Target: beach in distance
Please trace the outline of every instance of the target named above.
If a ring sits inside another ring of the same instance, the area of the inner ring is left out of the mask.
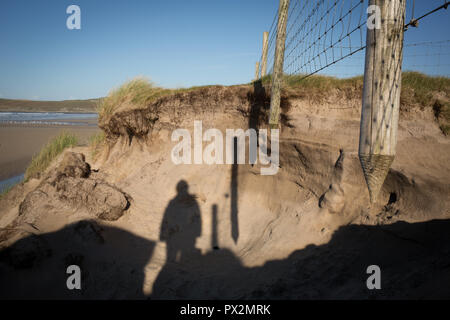
[[[46,143],[63,131],[73,133],[81,144],[86,144],[89,138],[99,130],[97,126],[97,113],[84,113],[40,112],[16,112],[12,111],[4,112],[0,111],[0,182],[22,175],[31,161],[33,155],[37,154]],[[18,108],[20,111],[24,108]]]

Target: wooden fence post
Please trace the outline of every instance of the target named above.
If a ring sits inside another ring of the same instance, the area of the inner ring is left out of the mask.
[[[276,42],[274,62],[273,70],[271,91],[270,114],[269,123],[272,128],[277,127],[280,114],[280,106],[281,86],[283,74],[284,53],[285,49],[286,32],[286,28],[288,15],[288,11],[290,0],[280,0],[279,5],[277,29],[277,33]]]
[[[254,81],[257,81],[259,78],[259,62],[256,62],[255,69],[255,77]]]
[[[265,76],[266,74],[267,68],[268,42],[268,38],[269,34],[268,32],[264,32],[263,35],[263,40],[262,57],[261,76],[261,78]]]
[[[406,0],[370,0],[368,5],[376,5],[380,9],[381,17],[381,28],[370,28],[368,23],[366,43],[364,82],[360,129],[359,156],[369,192],[371,204],[375,201],[387,175],[395,156],[396,148],[401,86],[401,72],[403,44],[403,32],[405,17],[405,6]]]

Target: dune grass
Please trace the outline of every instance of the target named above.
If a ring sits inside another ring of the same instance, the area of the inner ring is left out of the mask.
[[[417,72],[410,71],[402,73],[402,91],[408,94],[413,94],[409,97],[424,106],[432,105],[434,101],[430,103],[431,100],[433,100],[433,93],[438,92],[442,92],[449,96],[450,94],[450,78],[446,77],[438,76],[428,76],[424,74]]]
[[[113,89],[106,98],[100,99],[97,105],[97,110],[100,117],[111,115],[115,109],[122,105],[127,103],[136,107],[142,107],[149,103],[153,99],[170,92],[172,90],[157,87],[147,79],[142,77],[137,77],[125,83],[117,89]]]
[[[138,77],[126,82],[118,88],[111,90],[107,97],[98,100],[97,105],[97,111],[100,118],[113,114],[120,106],[125,105],[137,108],[147,106],[152,101],[158,98],[176,93],[183,93],[197,90],[209,87],[214,87],[214,85],[197,86],[186,88],[169,89],[155,86],[151,81],[144,77]]]
[[[407,71],[402,73],[402,89],[410,89],[414,91],[414,99],[424,105],[430,105],[431,93],[440,91],[450,95],[450,78],[439,76],[430,76],[414,71]],[[349,78],[339,78],[317,74],[306,77],[301,74],[297,75],[283,75],[283,85],[289,88],[294,87],[311,88],[326,89],[337,88],[337,89],[348,86],[362,86],[363,82],[363,76],[361,75]],[[272,78],[271,74],[260,79],[263,85],[270,85]]]
[[[67,132],[63,132],[51,140],[42,148],[38,154],[33,157],[31,163],[26,170],[25,175],[25,181],[26,181],[33,177],[37,176],[44,171],[55,158],[66,148],[76,146],[78,142],[77,136]]]
[[[363,81],[363,77],[362,75],[349,78],[338,78],[330,76],[322,75],[317,74],[306,77],[302,74],[297,75],[284,75],[282,80],[283,84],[283,87],[292,88],[299,87],[306,88],[327,89],[344,87],[349,86],[362,85]],[[272,75],[267,75],[260,79],[263,85],[270,85],[272,80]]]
[[[319,75],[314,75],[304,78],[304,75],[291,75],[289,76],[285,76],[283,80],[285,84],[289,87],[302,86],[308,88],[312,88],[327,89],[336,88],[338,89],[350,86],[354,86],[358,85],[362,86],[363,80],[363,76],[357,76],[350,78],[338,78],[329,76]]]
[[[449,130],[450,117],[447,111],[448,101],[450,94],[450,77],[429,76],[415,71],[402,72],[401,110],[408,107],[433,108],[437,104],[440,111],[437,118],[443,132],[447,134]],[[284,75],[282,80],[285,93],[289,96],[306,97],[319,103],[329,98],[331,92],[337,92],[347,99],[362,99],[363,79],[362,75],[349,78],[339,78],[317,74],[306,77],[299,75]],[[169,94],[187,92],[203,88],[204,86],[198,87],[174,89],[168,89],[157,87],[146,78],[138,77],[127,82],[118,88],[111,91],[106,98],[99,100],[97,109],[100,118],[111,114],[121,106],[126,105],[133,107],[144,107],[155,99]],[[264,87],[270,88],[272,75],[268,75],[259,80]]]
[[[450,135],[450,101],[444,102],[440,100],[436,100],[436,101],[433,106],[433,109],[435,117],[438,122],[440,128],[442,132],[446,135]]]
[[[93,159],[96,159],[101,147],[104,143],[105,139],[105,133],[102,131],[92,135],[89,139],[89,144],[91,155]]]
[[[1,189],[0,195],[0,199],[1,199],[7,195],[8,193],[15,185],[12,185],[8,186],[2,190]]]
[[[402,73],[401,111],[417,107],[421,109],[432,108],[443,134],[450,135],[450,78],[441,76],[430,76],[414,71],[407,71]],[[344,96],[349,99],[362,99],[363,77],[362,75],[349,78],[339,78],[328,76],[315,74],[305,78],[304,75],[284,75],[282,80],[284,91],[288,96],[297,96],[306,97],[321,103],[330,94],[331,90],[338,90],[346,95]],[[270,88],[272,78],[270,74],[259,80],[266,88]]]
[[[450,78],[439,76],[428,76],[418,72],[409,71],[402,74],[402,83],[401,104],[410,106],[415,105],[422,109],[428,108],[432,108],[436,119],[442,132],[446,135],[450,135],[450,103],[449,99],[450,95]]]

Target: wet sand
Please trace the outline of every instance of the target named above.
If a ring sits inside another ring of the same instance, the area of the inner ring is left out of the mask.
[[[43,146],[50,140],[62,131],[71,132],[77,136],[80,144],[87,144],[89,137],[100,130],[96,125],[98,119],[66,119],[62,121],[80,122],[80,125],[49,125],[44,123],[36,124],[0,124],[0,181],[22,174],[30,162],[34,154],[38,153]]]

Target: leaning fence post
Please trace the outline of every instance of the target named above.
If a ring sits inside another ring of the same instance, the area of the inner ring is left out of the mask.
[[[255,79],[253,80],[257,81],[259,78],[259,62],[256,62],[255,67]]]
[[[272,80],[271,92],[270,113],[269,123],[271,127],[277,127],[280,113],[280,107],[281,85],[283,73],[284,54],[285,48],[286,30],[288,10],[289,6],[290,0],[280,0],[279,7],[278,15],[277,32],[275,52]]]
[[[261,78],[265,76],[266,74],[267,67],[268,43],[268,37],[269,33],[267,31],[263,33],[263,40],[262,57],[261,76]]]
[[[375,27],[368,24],[366,43],[364,81],[360,129],[359,156],[369,192],[371,203],[375,201],[387,175],[395,156],[396,148],[401,86],[401,73],[403,42],[403,31],[405,16],[405,0],[393,0],[389,1],[379,0],[370,0],[369,5],[378,5],[381,20],[381,24]]]

